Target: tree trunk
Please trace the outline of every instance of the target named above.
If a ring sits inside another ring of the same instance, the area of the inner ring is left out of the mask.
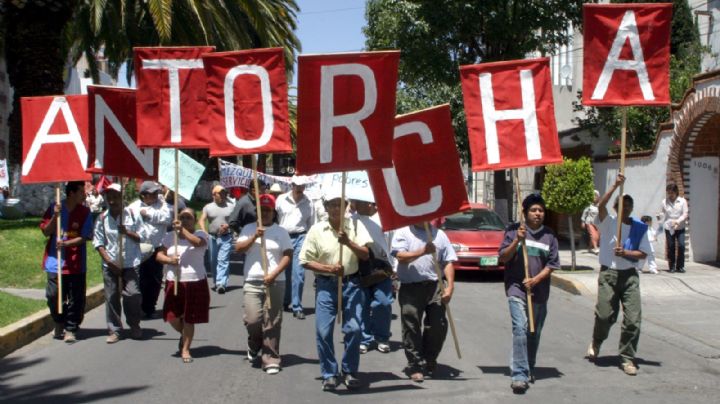
[[[21,163],[22,155],[22,122],[20,110],[20,97],[63,94],[66,49],[63,39],[63,30],[72,15],[76,0],[46,2],[50,5],[39,5],[33,1],[29,1],[20,8],[7,1],[5,5],[5,52],[9,82],[14,90],[12,112],[9,118],[9,167]]]
[[[574,234],[572,215],[568,214],[568,221],[570,237],[571,253],[571,269],[573,272],[576,268],[576,252]]]

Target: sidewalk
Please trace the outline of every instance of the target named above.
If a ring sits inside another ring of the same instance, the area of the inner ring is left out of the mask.
[[[693,262],[686,262],[686,273],[667,273],[667,261],[656,259],[660,274],[640,273],[643,330],[653,326],[667,343],[679,346],[703,358],[714,359],[720,358],[720,324],[717,320],[720,316],[720,268]],[[581,267],[591,267],[592,271],[585,270],[577,273],[556,271],[552,276],[552,284],[570,293],[586,296],[594,304],[597,294],[597,280],[600,267],[597,256],[582,250],[576,252],[576,266]],[[561,248],[560,257],[563,267],[569,266],[571,261],[571,250]],[[620,324],[623,317],[619,316],[617,328]]]

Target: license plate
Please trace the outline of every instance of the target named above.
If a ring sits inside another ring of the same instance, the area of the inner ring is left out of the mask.
[[[497,266],[498,264],[498,257],[496,256],[489,256],[487,257],[480,257],[480,260],[479,265],[482,266]]]

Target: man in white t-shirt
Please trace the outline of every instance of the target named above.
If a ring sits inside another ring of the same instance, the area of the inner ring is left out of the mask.
[[[601,345],[608,336],[611,327],[617,319],[622,303],[623,319],[619,347],[623,371],[629,375],[637,375],[637,368],[634,361],[640,335],[641,315],[641,301],[639,285],[638,267],[641,260],[653,252],[647,236],[647,225],[630,217],[633,207],[633,198],[626,194],[618,197],[615,201],[614,207],[617,212],[619,199],[623,198],[622,211],[619,215],[622,222],[620,244],[617,243],[617,217],[609,214],[606,206],[615,190],[624,183],[625,177],[620,173],[611,189],[602,197],[598,204],[600,225],[600,251],[599,258],[601,269],[598,281],[598,292],[592,341],[585,356],[591,361],[596,359]]]

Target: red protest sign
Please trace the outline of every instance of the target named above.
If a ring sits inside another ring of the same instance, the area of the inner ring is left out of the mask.
[[[282,48],[272,48],[207,54],[202,57],[207,79],[207,94],[209,107],[210,147],[210,156],[218,156],[264,153],[291,153],[292,149],[288,120],[287,82]]]
[[[392,126],[394,121],[399,57],[400,51],[372,52],[300,56],[298,63],[298,114],[297,169],[299,173],[308,174],[357,170],[392,166],[392,153],[388,146],[392,139]]]
[[[468,199],[454,137],[449,105],[444,105],[396,117],[395,121],[392,148],[393,167],[388,168],[368,170],[368,175],[383,226],[385,231],[433,219],[469,208]]]
[[[100,86],[88,86],[90,133],[89,163],[91,167],[86,171],[108,175],[148,179],[157,177],[158,154],[156,149],[141,149],[137,146],[136,117],[136,91],[132,89]]]
[[[583,96],[582,105],[606,106],[621,105],[666,105],[670,103],[669,88],[670,38],[672,15],[672,3],[655,3],[651,4],[584,4],[584,23]]]
[[[134,63],[138,89],[136,102],[138,137],[137,142],[139,146],[150,147],[198,148],[208,148],[206,78],[202,62],[201,55],[213,51],[214,47],[152,47],[150,48],[134,48]]]
[[[535,59],[490,63],[467,66],[461,66],[460,70],[473,170],[495,170],[558,163],[562,161],[555,117],[548,58]]]
[[[88,106],[87,95],[68,96],[21,97],[21,104],[23,139],[23,160],[21,182],[26,183],[35,183],[83,180],[91,180],[91,175],[86,172],[88,156],[87,152],[88,144]]]

